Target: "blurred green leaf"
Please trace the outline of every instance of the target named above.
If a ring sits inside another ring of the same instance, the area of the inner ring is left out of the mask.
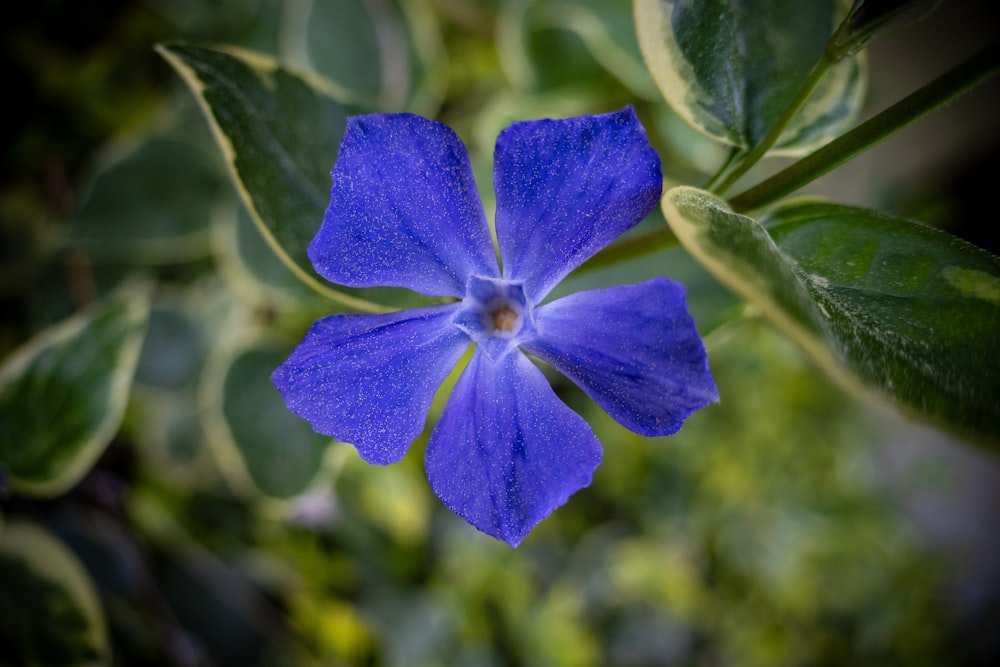
[[[126,260],[133,263],[168,263],[202,258],[208,254],[207,234],[212,213],[226,186],[225,179],[206,154],[192,145],[164,137],[152,137],[113,161],[97,175],[74,220],[71,240],[86,250],[89,256],[99,262]]]
[[[185,45],[160,45],[157,50],[175,68],[199,100],[247,208],[276,252],[302,281],[346,307],[364,311],[384,310],[374,303],[331,288],[319,281],[307,256],[307,246],[319,228],[327,206],[331,172],[349,113],[359,113],[359,108],[343,101],[344,95],[335,93],[333,86],[317,78],[294,73],[267,56],[233,48],[224,51]]]
[[[703,2],[680,2],[676,0],[633,0],[640,47],[654,79],[665,99],[687,123],[721,142],[749,149],[761,142],[806,81],[814,65],[820,60],[834,26],[835,0],[769,0],[751,3],[744,0],[707,0]],[[853,120],[862,102],[864,79],[859,60],[848,60],[830,70],[785,130],[774,149],[789,153],[802,153],[841,133]]]
[[[170,305],[157,303],[150,310],[148,331],[141,350],[135,377],[135,382],[168,389],[178,389],[192,383],[196,377],[203,360],[203,333],[197,322],[180,308]]]
[[[275,498],[288,498],[304,492],[318,473],[331,438],[315,433],[307,423],[286,408],[277,389],[270,383],[270,375],[285,359],[287,353],[274,347],[258,346],[238,350],[228,359],[222,359],[205,372],[217,381],[209,383],[211,409],[205,416],[207,426],[226,472],[239,484],[247,478],[260,493]]]
[[[44,666],[48,665],[79,666],[111,665],[111,659],[103,613],[91,580],[75,556],[46,531],[28,522],[16,521],[7,525],[0,539],[0,664]]]
[[[1000,327],[1000,259],[939,230],[863,209],[816,202],[791,203],[779,209],[765,221],[771,233],[752,218],[731,212],[722,200],[695,188],[679,187],[666,192],[663,201],[665,217],[684,246],[724,284],[751,303],[776,326],[799,343],[824,369],[849,386],[858,387],[858,380],[895,399],[906,408],[967,435],[991,440],[993,448],[1000,439],[1000,397],[996,392],[1000,368],[995,346]]]
[[[310,64],[319,73],[357,93],[364,99],[374,101],[380,97],[384,83],[385,69],[399,64],[382,61],[395,55],[403,57],[402,69],[406,68],[405,58],[407,45],[404,31],[397,16],[383,19],[382,26],[376,26],[369,10],[369,4],[359,0],[341,0],[337,3],[325,2],[310,2],[306,19],[305,42]],[[380,29],[393,32],[395,53],[380,50],[378,29]],[[409,72],[400,72],[403,77]]]
[[[104,302],[61,323],[44,330],[5,360],[0,373],[0,462],[6,469],[15,488],[34,495],[49,496],[61,493],[77,482],[90,468],[117,431],[123,417],[148,317],[149,303],[148,289],[132,283]]]
[[[313,70],[357,94],[369,106],[383,110],[410,108],[432,115],[440,101],[444,81],[443,50],[440,33],[434,14],[424,2],[384,0],[376,2],[361,0],[340,0],[336,2],[302,2],[307,11],[299,13],[288,11],[301,26],[303,56]]]
[[[636,37],[631,9],[628,3],[602,0],[524,0],[505,5],[498,27],[499,54],[509,77],[521,88],[578,86],[588,74],[587,64],[590,59],[621,82],[632,94],[647,99],[658,98],[657,90],[644,64]],[[579,44],[565,39],[567,32],[578,38]],[[577,51],[581,44],[585,50],[582,54]]]

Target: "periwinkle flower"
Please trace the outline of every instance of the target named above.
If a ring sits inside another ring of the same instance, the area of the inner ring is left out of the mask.
[[[639,284],[584,291],[543,304],[544,298],[564,276],[652,212],[661,195],[660,163],[631,107],[612,114],[515,123],[500,134],[495,149],[496,231],[502,263],[501,271],[464,146],[450,127],[410,114],[376,114],[350,118],[332,174],[331,203],[308,253],[317,272],[336,284],[355,287],[396,286],[439,297],[454,297],[453,302],[387,314],[337,314],[318,321],[272,378],[290,409],[310,422],[316,431],[353,444],[368,463],[387,464],[400,460],[423,429],[434,393],[472,343],[476,347],[429,438],[425,464],[430,486],[447,507],[481,530],[516,547],[529,531],[576,491],[588,485],[601,459],[601,445],[585,421],[560,401],[527,352],[559,369],[623,426],[646,436],[672,435],[691,413],[718,399],[703,345],[686,308],[683,287],[668,278],[655,278]]]

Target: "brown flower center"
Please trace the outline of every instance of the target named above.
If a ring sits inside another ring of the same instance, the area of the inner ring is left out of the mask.
[[[503,306],[492,313],[492,320],[495,328],[500,331],[509,332],[513,330],[517,322],[518,315],[513,310],[506,306]]]

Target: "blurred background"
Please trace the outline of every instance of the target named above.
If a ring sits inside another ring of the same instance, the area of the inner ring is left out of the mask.
[[[233,44],[276,56],[289,66],[326,76],[377,110],[410,110],[448,122],[467,143],[487,210],[492,208],[492,147],[497,133],[514,119],[602,113],[633,103],[662,159],[667,182],[702,185],[725,157],[721,149],[685,126],[666,106],[644,68],[634,36],[630,2],[611,0],[39,0],[0,7],[0,70],[6,91],[0,115],[0,357],[139,274],[155,284],[151,316],[122,427],[92,470],[67,493],[44,499],[0,491],[3,523],[31,521],[66,547],[96,591],[115,665],[404,665],[408,666],[597,665],[991,665],[1000,662],[1000,465],[970,445],[843,393],[767,325],[740,316],[742,306],[678,248],[568,278],[557,294],[666,274],[684,282],[723,400],[693,416],[675,437],[656,439],[637,437],[614,423],[569,382],[550,373],[559,396],[588,420],[606,448],[594,482],[536,528],[516,551],[483,535],[441,507],[424,480],[422,436],[402,463],[379,469],[363,463],[350,446],[322,439],[284,408],[268,377],[315,319],[334,309],[298,281],[262,239],[231,184],[223,158],[193,96],[152,46],[171,41]],[[814,184],[809,191],[936,224],[997,253],[991,208],[1000,165],[999,82],[993,81]],[[863,116],[874,114],[996,38],[1000,22],[990,1],[950,0],[929,20],[883,39],[868,50],[869,92]],[[28,618],[40,644],[74,636],[83,621],[45,609],[16,609],[18,573],[0,561],[0,627]],[[0,664],[26,664],[6,632],[0,628]],[[37,664],[82,664],[94,659],[82,649]],[[748,182],[783,164],[773,159],[746,176]],[[656,212],[644,226],[664,224]]]

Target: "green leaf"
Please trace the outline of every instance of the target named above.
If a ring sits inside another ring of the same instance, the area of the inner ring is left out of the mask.
[[[189,261],[208,255],[208,229],[213,210],[226,189],[225,177],[202,151],[192,145],[165,137],[151,137],[132,150],[111,160],[96,176],[73,222],[72,241],[86,249],[89,257],[99,262],[159,263]]]
[[[193,383],[203,362],[204,332],[190,314],[171,304],[156,303],[150,310],[148,331],[141,349],[135,376],[136,383],[167,389],[179,389]]]
[[[319,292],[349,308],[371,312],[387,309],[344,291],[335,290],[322,283],[312,269],[306,250],[322,221],[328,202],[331,170],[336,158],[348,115],[360,112],[358,107],[347,104],[328,82],[290,71],[268,56],[236,49],[218,50],[186,45],[169,45],[156,48],[184,79],[201,104],[238,189],[251,215],[282,260],[286,262],[296,276]]]
[[[443,62],[444,51],[434,10],[423,2],[400,2],[391,0],[374,3],[366,0],[339,0],[335,2],[312,2],[303,4],[308,10],[297,14],[288,10],[293,22],[300,24],[302,60],[308,63],[311,69],[352,91],[371,106],[383,110],[411,109],[428,113],[437,108],[444,93],[447,68]]]
[[[6,359],[0,370],[0,464],[8,471],[13,487],[31,495],[50,496],[60,494],[78,481],[90,468],[118,430],[123,417],[148,317],[149,297],[147,288],[134,284],[128,286],[102,304],[43,331]]]
[[[859,208],[816,202],[785,204],[761,224],[751,218],[732,212],[721,199],[688,186],[668,190],[663,200],[665,218],[685,247],[713,274],[796,342],[833,376],[847,387],[872,389],[895,400],[903,408],[973,438],[1000,443],[1000,359],[994,351],[1000,330],[1000,258],[933,228]]]
[[[646,99],[658,98],[657,89],[645,67],[636,37],[631,9],[628,3],[603,0],[529,0],[503,5],[498,22],[498,52],[505,72],[516,86],[524,89],[581,87],[583,82],[601,85],[588,67],[590,58],[624,85],[633,94]],[[579,40],[567,40],[564,31],[573,34]],[[578,51],[581,43],[586,52]]]
[[[384,58],[395,56],[406,58],[406,43],[393,45],[399,50],[395,53],[382,53],[378,40],[379,36],[368,5],[360,0],[342,0],[336,3],[325,2],[311,3],[305,27],[305,42],[310,64],[321,74],[372,101],[379,99],[383,84],[383,68],[391,64],[382,62]],[[393,23],[382,28],[398,34],[403,30],[398,24],[398,17],[394,16],[387,20]],[[404,70],[408,67],[405,60],[401,63]],[[401,100],[395,99],[397,106]]]
[[[236,351],[231,355],[220,355],[206,372],[210,410],[206,412],[206,426],[224,469],[230,480],[239,486],[245,486],[248,479],[261,493],[274,498],[289,498],[305,491],[321,469],[322,460],[332,438],[315,433],[308,423],[288,410],[277,390],[270,381],[271,373],[287,358],[287,352],[270,346],[255,346]]]
[[[222,239],[217,248],[220,257],[226,257],[232,262],[233,270],[241,273],[252,286],[250,291],[258,294],[263,291],[274,291],[294,297],[297,301],[306,298],[305,287],[276,255],[273,248],[259,231],[244,206],[239,206],[231,220],[225,221],[226,228],[218,233]]]
[[[835,25],[835,0],[705,0],[701,2],[682,2],[678,0],[633,0],[640,47],[658,88],[671,107],[692,126],[720,142],[749,149],[757,145],[768,134],[822,57],[826,43]],[[774,149],[787,153],[802,153],[834,137],[852,123],[862,101],[864,78],[860,60],[850,59],[830,69],[786,129]]]
[[[75,556],[46,531],[30,523],[16,521],[8,524],[0,537],[0,664],[37,666],[56,665],[60,667],[110,665],[111,659],[104,617],[91,580]]]

